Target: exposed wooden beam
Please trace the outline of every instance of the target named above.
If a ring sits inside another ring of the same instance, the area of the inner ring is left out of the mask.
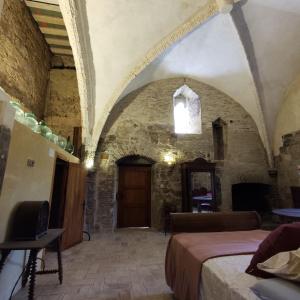
[[[34,8],[46,10],[50,11],[61,12],[60,9],[60,7],[56,5],[48,4],[40,2],[36,2],[27,0],[25,0],[26,5],[30,7],[30,8]]]
[[[58,29],[65,30],[66,32],[66,29],[64,25],[60,25],[49,23],[42,22],[38,22],[39,27],[45,27],[49,28]]]
[[[45,34],[49,34],[61,36],[65,36],[67,37],[68,35],[66,30],[57,29],[44,27],[40,27],[41,32]]]
[[[29,8],[32,13],[32,14],[36,14],[46,16],[59,18],[63,18],[61,12],[47,10],[45,9],[40,9],[36,8],[30,7]]]
[[[50,45],[55,45],[70,46],[70,44],[68,40],[64,40],[53,38],[46,38],[47,43]]]
[[[54,54],[69,55],[73,55],[72,52],[72,50],[66,49],[57,48],[53,47],[50,47],[50,49]]]
[[[72,50],[70,46],[58,45],[53,44],[49,44],[50,48],[65,49]]]
[[[33,14],[34,19],[38,22],[49,23],[59,25],[64,25],[64,22],[62,18],[52,17],[38,14],[34,13]]]
[[[51,34],[44,34],[45,38],[49,38],[62,40],[66,41],[67,40],[68,42],[68,36],[63,36]]]
[[[34,0],[34,2],[39,2],[48,4],[59,5],[59,4],[58,0]]]

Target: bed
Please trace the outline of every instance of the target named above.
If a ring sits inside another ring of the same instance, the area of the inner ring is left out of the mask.
[[[249,289],[260,279],[244,272],[249,264],[252,257],[252,255],[237,255],[235,256],[231,256],[219,257],[207,260],[203,265],[202,269],[200,289],[200,298],[203,300],[213,300],[220,299],[220,295],[222,295],[222,300],[227,300],[231,299],[238,300],[256,300],[260,299]]]
[[[260,243],[270,232],[266,231],[260,230],[260,217],[254,212],[232,212],[228,213],[195,214],[187,213],[171,214],[171,227],[173,234],[170,240],[166,256],[166,281],[173,291],[176,299],[181,300],[217,300],[222,298],[222,300],[256,300],[258,299],[252,292],[249,287],[255,284],[259,279],[256,277],[246,274],[245,270],[258,246]]]

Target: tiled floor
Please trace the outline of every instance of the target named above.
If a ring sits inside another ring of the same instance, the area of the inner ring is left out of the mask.
[[[149,230],[135,229],[125,229],[117,231],[113,234],[105,236],[93,236],[92,241],[82,243],[63,252],[64,280],[62,285],[58,284],[57,274],[45,275],[37,276],[36,291],[36,300],[82,300],[86,299],[95,300],[127,300],[131,299],[148,300],[168,300],[172,299],[172,295],[165,282],[164,273],[164,262],[166,247],[169,238],[158,232]],[[56,268],[56,256],[52,253],[48,253],[46,257],[46,268]],[[27,299],[27,287],[14,296],[14,300],[23,300]]]

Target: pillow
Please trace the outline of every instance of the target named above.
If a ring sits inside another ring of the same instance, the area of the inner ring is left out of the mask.
[[[297,222],[289,224],[284,224],[280,226],[273,231],[262,241],[254,255],[246,271],[248,274],[261,277],[266,278],[274,277],[274,275],[258,269],[257,264],[265,261],[276,254],[280,252],[295,250],[300,247],[300,222]]]
[[[295,283],[290,282],[282,279],[276,278],[268,279],[259,280],[254,286],[250,288],[257,297],[264,300],[300,300],[300,285]]]
[[[300,282],[300,248],[294,251],[286,252],[281,252],[273,256],[266,261],[262,263],[257,264],[258,269],[262,270],[269,273],[273,274],[279,277],[294,281]]]

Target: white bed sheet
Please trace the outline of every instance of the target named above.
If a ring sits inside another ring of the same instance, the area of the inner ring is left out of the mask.
[[[201,285],[200,289],[201,295],[201,300],[260,300],[250,289],[259,279],[244,272],[250,262],[252,255],[237,255],[233,256],[220,257],[207,260],[202,266]]]

